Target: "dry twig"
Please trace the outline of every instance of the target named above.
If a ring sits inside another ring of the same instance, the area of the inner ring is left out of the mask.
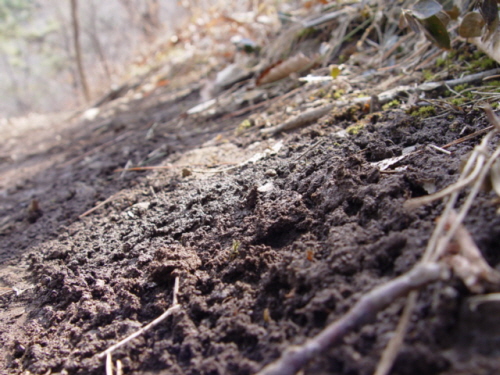
[[[484,260],[469,234],[461,224],[467,213],[493,163],[500,154],[500,148],[495,151],[485,164],[485,160],[488,153],[487,145],[496,130],[500,129],[500,121],[489,106],[485,111],[494,129],[488,133],[470,156],[457,183],[431,196],[433,199],[424,199],[420,198],[406,202],[411,206],[423,204],[440,198],[449,197],[443,213],[429,241],[422,260],[425,263],[435,262],[444,255],[446,250],[450,247],[450,243],[453,238],[458,242],[462,254],[458,253],[448,258],[448,262],[455,272],[473,292],[480,292],[483,287],[484,281],[499,284],[500,276],[491,269]],[[407,301],[403,315],[400,319],[397,330],[384,351],[382,358],[377,367],[376,375],[385,375],[390,370],[397,355],[405,334],[409,320],[409,315],[413,309],[418,292],[414,291]],[[455,215],[454,208],[458,198],[459,190],[473,182],[473,187],[461,209],[459,215]]]
[[[500,282],[500,274],[485,261],[479,249],[475,243],[467,229],[461,224],[459,224],[452,242],[448,245],[444,260],[450,265],[456,275],[462,280],[469,290],[475,293],[483,293],[486,285],[498,285]],[[455,224],[457,219],[456,215],[453,212],[446,224],[451,227]]]
[[[332,110],[335,106],[335,104],[328,104],[318,108],[314,108],[306,111],[298,115],[279,125],[269,128],[262,129],[261,132],[263,134],[269,134],[273,135],[283,131],[291,130],[308,124],[322,117]]]
[[[363,325],[372,321],[376,318],[377,313],[388,306],[396,299],[407,294],[411,291],[422,287],[443,277],[444,267],[436,263],[419,264],[407,273],[376,288],[363,296],[345,316],[328,326],[319,334],[302,345],[289,347],[284,353],[280,359],[268,365],[257,374],[260,375],[283,375],[294,374],[314,357],[321,354],[333,345],[337,343],[347,334]]]

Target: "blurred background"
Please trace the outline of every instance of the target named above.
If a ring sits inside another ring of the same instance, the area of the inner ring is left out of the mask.
[[[105,1],[91,0],[80,1],[66,0],[0,0],[0,117],[18,116],[30,112],[47,112],[65,110],[82,104],[97,97],[134,73],[131,69],[130,64],[140,65],[142,55],[148,52],[156,41],[169,39],[176,29],[191,16],[190,8],[204,5],[194,1],[158,0],[109,0]],[[89,99],[81,89],[82,79],[76,61],[74,17],[76,16],[81,52],[81,68],[86,81]]]
[[[248,24],[257,17],[267,17],[270,25],[266,32],[272,31],[278,4],[287,8],[298,1],[286,1],[252,0],[233,2],[217,0],[63,0],[0,0],[0,118],[19,116],[34,112],[41,113],[68,110],[90,106],[101,97],[127,80],[150,70],[153,65],[168,64],[172,57],[172,47],[193,54],[199,49],[215,49],[213,35],[206,36],[206,29],[215,26],[220,33],[215,39],[224,39],[224,45],[228,46],[231,35],[238,34],[238,25]],[[231,33],[222,32],[221,23],[231,23]],[[243,29],[243,37],[263,37],[247,34]],[[237,17],[248,17],[240,22]]]

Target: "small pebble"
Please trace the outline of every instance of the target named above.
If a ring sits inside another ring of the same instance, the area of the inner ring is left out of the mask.
[[[269,169],[265,171],[265,176],[270,177],[275,177],[277,174],[276,170],[272,169]]]

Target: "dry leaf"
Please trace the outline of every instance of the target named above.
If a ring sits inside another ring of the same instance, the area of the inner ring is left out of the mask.
[[[499,197],[500,195],[500,161],[497,159],[492,165],[490,170],[490,174],[491,184],[493,189]]]
[[[458,29],[458,32],[461,37],[465,38],[478,37],[482,35],[482,29],[485,23],[483,19],[479,13],[475,12],[470,12],[465,15]]]
[[[290,74],[304,70],[309,67],[312,63],[311,59],[300,53],[293,57],[286,60],[275,66],[271,69],[265,71],[261,74],[257,80],[257,85],[260,85],[277,81],[284,78],[289,76]]]
[[[434,16],[442,10],[442,6],[437,1],[433,0],[420,0],[412,6],[411,11],[414,16],[422,20]]]

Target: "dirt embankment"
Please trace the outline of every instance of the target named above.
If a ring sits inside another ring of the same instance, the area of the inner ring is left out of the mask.
[[[186,116],[186,111],[200,101],[199,85],[194,84],[185,96],[166,88],[161,97],[150,97],[129,103],[129,108],[103,120],[90,121],[52,119],[52,126],[29,127],[5,139],[0,150],[1,193],[0,242],[0,346],[0,372],[8,374],[103,374],[105,364],[98,354],[155,319],[171,306],[174,279],[180,279],[179,311],[113,353],[113,361],[119,360],[125,374],[253,374],[275,359],[291,344],[300,344],[343,315],[365,292],[409,270],[421,257],[443,206],[440,201],[412,210],[403,207],[404,201],[444,188],[458,179],[461,159],[478,144],[480,136],[448,147],[449,154],[428,145],[443,146],[490,125],[479,110],[459,110],[451,116],[418,117],[396,107],[373,113],[356,105],[334,109],[308,126],[271,136],[261,134],[266,119],[285,108],[294,108],[336,84],[329,82],[302,86],[286,92],[271,105],[240,115]],[[466,298],[471,294],[458,278],[428,286],[421,294],[392,374],[493,374],[498,370],[499,323],[492,312],[467,310]],[[342,343],[308,363],[306,374],[372,374],[396,325],[404,301],[395,301],[376,321],[347,336]],[[491,192],[481,192],[464,222],[487,261],[493,266],[499,265],[500,221]],[[384,171],[374,163],[410,152],[408,156]],[[142,164],[158,169],[120,172],[116,169]],[[235,133],[235,129],[249,117],[255,126]],[[283,111],[283,121],[292,116]]]

